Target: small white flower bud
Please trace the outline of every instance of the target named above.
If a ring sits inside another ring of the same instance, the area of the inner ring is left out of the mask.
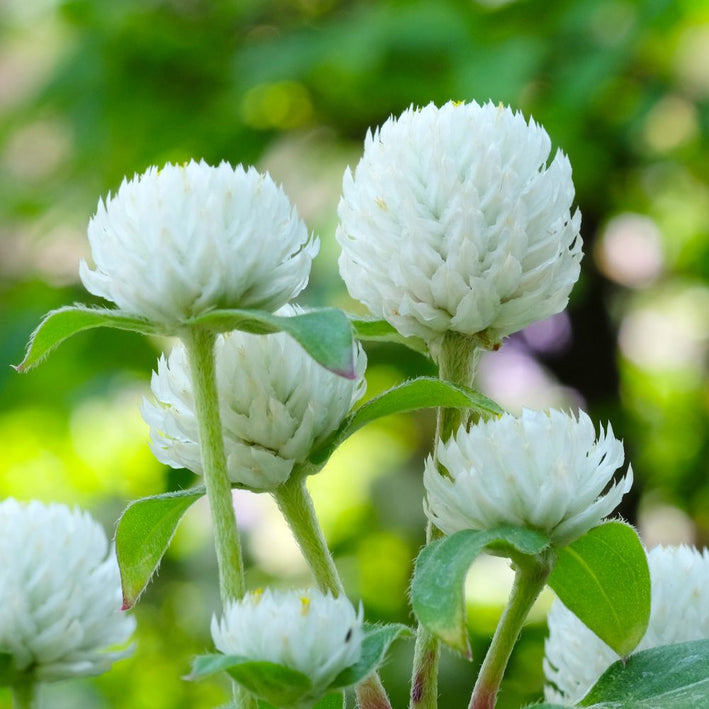
[[[651,580],[651,610],[649,624],[645,635],[634,652],[672,644],[709,638],[709,553],[706,549],[702,552],[686,546],[674,547],[656,547],[647,553]],[[591,688],[610,665],[621,658],[557,599],[553,604],[548,617],[549,636],[545,643],[544,672],[548,683],[545,688],[545,701],[566,705],[575,705]]]
[[[330,372],[316,362],[287,334],[254,335],[236,331],[218,336],[215,349],[216,373],[229,480],[234,483],[259,491],[272,490],[287,480],[295,464],[304,462],[311,450],[338,427],[353,405],[364,393],[366,356],[360,345],[356,346],[356,380],[349,380]],[[154,401],[145,400],[142,407],[143,418],[151,427],[151,447],[158,460],[174,467],[184,467],[202,475],[199,439],[189,367],[184,347],[178,343],[167,358],[161,358],[151,383]],[[299,311],[287,305],[279,314],[292,315]]]
[[[559,150],[548,165],[551,142],[544,128],[508,108],[487,104],[449,102],[439,109],[432,103],[421,109],[410,108],[366,136],[364,155],[353,173],[346,170],[338,213],[340,221],[336,236],[343,250],[338,265],[351,295],[406,336],[419,336],[431,344],[449,330],[468,335],[481,333],[491,343],[562,310],[579,275],[581,256],[580,213],[570,211],[574,195],[569,159]]]
[[[424,482],[426,490],[425,511],[432,523],[448,535],[464,529],[484,530],[503,525],[523,526],[539,530],[549,535],[555,545],[564,545],[581,536],[613,511],[632,484],[632,470],[619,482],[606,489],[615,471],[622,465],[624,458],[622,443],[614,438],[611,426],[596,439],[593,424],[587,414],[580,412],[578,418],[560,411],[542,411],[524,410],[519,418],[509,414],[471,426],[469,431],[462,426],[455,436],[437,446],[437,457],[447,474],[441,474],[431,456],[425,463]]]
[[[258,591],[228,605],[221,620],[213,619],[211,630],[216,647],[223,653],[237,655],[256,661],[266,661],[286,666],[307,675],[313,683],[312,697],[317,698],[326,692],[328,687],[341,671],[355,664],[360,659],[362,642],[362,608],[357,612],[345,596],[333,597],[330,593],[324,594],[317,590],[277,591],[268,590]]]
[[[318,253],[318,243],[309,236],[306,227],[284,193],[267,174],[222,162],[218,167],[192,161],[185,165],[166,164],[161,170],[151,166],[144,174],[122,182],[117,194],[99,202],[96,213],[89,223],[88,233],[95,270],[82,260],[79,273],[87,290],[113,302],[124,312],[173,328],[188,319],[216,308],[233,308],[275,310],[297,295],[308,282],[312,258]]]
[[[26,504],[8,498],[0,503],[0,653],[12,654],[12,670],[18,673],[31,672],[36,680],[46,682],[104,673],[117,660],[129,654],[130,650],[116,651],[115,647],[126,643],[135,628],[135,619],[121,610],[122,600],[120,576],[117,561],[103,530],[86,512],[71,509],[59,504],[46,505],[35,501]]]

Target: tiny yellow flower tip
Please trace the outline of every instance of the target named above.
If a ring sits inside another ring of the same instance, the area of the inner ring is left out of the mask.
[[[376,204],[382,209],[386,210],[387,209],[387,205],[386,201],[382,198],[378,196],[375,200]]]
[[[311,599],[303,595],[300,600],[301,602],[301,615],[306,616],[310,610]]]

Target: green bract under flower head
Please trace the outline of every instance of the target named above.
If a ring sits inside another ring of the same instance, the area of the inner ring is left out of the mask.
[[[685,546],[675,547],[654,547],[648,554],[652,593],[650,619],[646,633],[634,652],[672,644],[709,638],[709,553],[706,549],[702,552]],[[549,636],[545,644],[544,672],[548,683],[545,689],[546,701],[566,705],[575,705],[598,680],[608,667],[621,658],[558,600],[554,601],[548,617]]]
[[[256,661],[266,661],[285,666],[306,675],[312,682],[311,698],[315,700],[324,694],[339,673],[359,661],[362,647],[362,608],[357,612],[345,596],[334,597],[313,589],[293,591],[274,591],[267,589],[249,595],[228,605],[221,620],[212,620],[212,635],[216,646],[223,654],[236,655]]]
[[[304,462],[314,447],[338,427],[354,403],[364,394],[366,355],[360,345],[356,346],[356,380],[346,379],[325,369],[311,358],[292,338],[284,333],[256,335],[236,331],[218,336],[215,351],[217,380],[228,473],[231,482],[257,491],[272,490],[287,480],[295,464]],[[174,467],[184,467],[202,475],[198,429],[187,356],[183,345],[177,343],[167,359],[161,358],[152,379],[153,402],[145,400],[142,409],[143,417],[151,427],[152,450],[159,460]],[[287,315],[300,312],[287,305],[278,314]]]
[[[559,411],[548,412],[524,410],[519,418],[506,414],[499,418],[476,424],[469,431],[462,427],[450,440],[437,446],[437,459],[448,474],[440,473],[432,456],[427,459],[424,474],[426,492],[425,511],[432,523],[448,535],[466,529],[483,530],[505,525],[529,527],[547,533],[556,546],[568,544],[602,521],[619,503],[632,484],[632,470],[618,483],[606,488],[624,459],[622,444],[614,436],[610,424],[597,440],[593,425],[587,414],[580,412],[578,418]]]
[[[34,679],[45,682],[99,674],[108,670],[114,661],[127,655],[129,651],[116,651],[115,647],[125,644],[134,630],[135,619],[121,611],[122,597],[118,565],[103,530],[87,513],[57,504],[46,505],[35,501],[25,504],[7,498],[0,505],[0,652],[12,655],[12,673],[30,673]]]
[[[222,162],[218,167],[192,161],[185,165],[166,164],[160,171],[155,166],[129,181],[124,179],[116,195],[100,201],[87,229],[95,270],[82,261],[80,268],[81,279],[88,290],[115,303],[123,311],[172,328],[189,319],[216,308],[264,309],[272,312],[297,295],[307,285],[312,259],[319,249],[284,193],[267,174]]]
[[[419,336],[431,344],[449,330],[468,335],[481,334],[490,343],[562,310],[579,275],[581,255],[580,213],[570,211],[574,193],[569,160],[559,151],[548,165],[551,141],[542,127],[508,108],[487,104],[449,102],[439,109],[431,103],[422,109],[411,108],[366,136],[364,154],[354,172],[345,172],[337,235],[342,251],[338,265],[351,295],[406,336]]]

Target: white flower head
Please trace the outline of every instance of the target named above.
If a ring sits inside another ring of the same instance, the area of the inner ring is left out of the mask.
[[[316,698],[325,693],[332,682],[341,671],[355,664],[360,659],[362,642],[362,607],[358,612],[344,595],[336,597],[314,590],[280,591],[267,589],[252,593],[228,605],[221,620],[213,618],[211,630],[216,647],[223,653],[237,655],[258,661],[266,661],[286,666],[308,676],[313,684],[312,697]]]
[[[622,443],[615,438],[610,426],[596,438],[593,424],[587,414],[580,412],[578,418],[555,409],[549,412],[524,410],[519,418],[509,414],[471,426],[469,431],[463,427],[447,442],[438,444],[437,456],[447,475],[439,472],[432,456],[426,460],[424,479],[426,491],[425,511],[432,523],[448,535],[466,529],[484,530],[503,525],[525,526],[547,533],[556,546],[568,544],[602,521],[618,504],[632,484],[632,470],[619,482],[606,489],[615,471],[622,465],[624,458]]]
[[[548,164],[552,141],[541,126],[500,105],[450,102],[439,108],[432,104],[420,109],[410,108],[366,136],[364,155],[354,171],[346,170],[338,213],[340,221],[336,236],[342,250],[338,266],[351,295],[406,336],[419,336],[431,344],[449,330],[468,335],[483,333],[491,343],[562,310],[579,275],[581,258],[580,213],[570,211],[574,195],[570,163],[560,150]]]
[[[187,164],[149,168],[144,174],[122,182],[117,194],[99,202],[96,213],[89,223],[88,236],[95,265],[94,271],[82,260],[79,273],[86,288],[92,293],[114,302],[122,311],[174,328],[184,321],[215,308],[263,309],[273,311],[297,295],[307,285],[312,260],[319,248],[284,193],[267,174],[222,162],[217,168],[193,160]]]
[[[217,381],[229,479],[234,483],[259,491],[274,489],[288,479],[295,464],[304,462],[314,447],[338,427],[352,406],[364,393],[366,356],[361,346],[356,345],[356,380],[350,380],[332,373],[313,360],[294,339],[284,333],[257,335],[236,331],[218,336],[215,351]],[[184,346],[178,343],[167,358],[161,358],[151,383],[154,401],[144,400],[142,408],[143,417],[151,427],[151,448],[160,461],[174,467],[184,467],[202,475],[201,455],[189,366]],[[285,306],[278,314],[292,315],[298,312],[293,306]]]
[[[118,564],[102,528],[88,513],[58,504],[22,503],[10,498],[0,502],[0,652],[12,655],[12,671],[18,673],[32,673],[36,680],[46,682],[104,673],[117,660],[127,655],[131,650],[115,650],[127,642],[135,627],[135,618],[121,611],[122,597]]]
[[[634,652],[645,650],[660,646],[709,638],[709,553],[706,549],[701,552],[693,548],[682,546],[678,547],[655,547],[647,554],[651,580],[651,610],[648,630]],[[592,687],[609,666],[621,657],[616,653],[589,629],[557,599],[553,604],[548,616],[549,636],[545,643],[544,671],[548,683],[545,688],[545,701],[574,706]]]

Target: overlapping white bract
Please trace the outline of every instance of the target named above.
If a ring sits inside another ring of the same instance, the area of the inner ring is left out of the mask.
[[[619,482],[606,489],[614,473],[624,461],[622,443],[614,438],[611,426],[596,439],[594,426],[587,414],[580,412],[578,418],[555,409],[549,412],[524,410],[519,418],[508,414],[472,426],[469,431],[462,427],[451,439],[437,446],[438,461],[448,474],[440,473],[432,456],[427,459],[424,474],[426,492],[425,511],[432,523],[448,535],[466,529],[484,530],[503,525],[525,526],[548,533],[555,545],[568,544],[599,523],[613,511],[632,484],[632,470]]]
[[[319,244],[309,236],[306,227],[284,193],[267,174],[222,162],[218,167],[192,161],[185,165],[166,164],[162,169],[151,167],[144,174],[122,182],[117,194],[99,202],[96,213],[89,223],[88,233],[95,270],[82,260],[79,273],[87,290],[113,302],[123,311],[171,327],[217,307],[275,310],[296,296],[308,282],[312,258],[317,254]]]
[[[651,583],[651,611],[649,624],[645,635],[634,652],[670,644],[709,638],[709,553],[706,549],[702,552],[686,546],[674,547],[655,547],[648,554]],[[548,683],[545,689],[546,701],[572,706],[586,694],[610,665],[621,658],[559,601],[555,600],[548,616],[549,636],[545,644],[544,672]]]
[[[256,592],[228,605],[221,620],[213,619],[211,631],[216,646],[222,653],[237,655],[253,660],[266,661],[286,666],[307,675],[313,683],[313,698],[323,694],[341,671],[360,660],[362,640],[362,608],[357,612],[345,595],[334,597],[329,593],[324,594],[317,590],[280,591],[267,589],[262,592]]]
[[[356,350],[356,380],[346,379],[327,370],[316,362],[288,334],[253,335],[237,331],[218,336],[216,344],[216,373],[229,479],[234,483],[256,490],[271,490],[287,480],[295,464],[303,462],[314,447],[338,427],[354,403],[364,394],[366,355],[359,344]],[[202,475],[198,430],[186,350],[178,343],[167,358],[161,358],[151,383],[154,401],[145,400],[142,407],[143,417],[151,427],[151,447],[158,460],[174,467],[184,467]],[[292,305],[279,310],[279,315],[291,315],[297,312]]]
[[[406,336],[418,336],[431,343],[448,330],[470,335],[482,332],[492,342],[562,310],[579,275],[581,258],[580,213],[570,211],[574,195],[569,159],[559,150],[548,165],[551,143],[545,129],[508,108],[487,104],[449,102],[439,109],[432,104],[420,109],[410,108],[366,136],[364,155],[354,171],[345,171],[337,234],[342,251],[338,265],[351,295]]]
[[[0,503],[0,653],[12,654],[12,670],[17,673],[30,672],[37,681],[48,682],[75,677],[100,674],[108,670],[113,662],[129,654],[130,650],[115,650],[116,646],[124,645],[134,631],[135,619],[121,610],[122,603],[121,584],[117,561],[102,528],[85,512],[58,504],[46,505],[35,501],[25,504],[10,498]]]

